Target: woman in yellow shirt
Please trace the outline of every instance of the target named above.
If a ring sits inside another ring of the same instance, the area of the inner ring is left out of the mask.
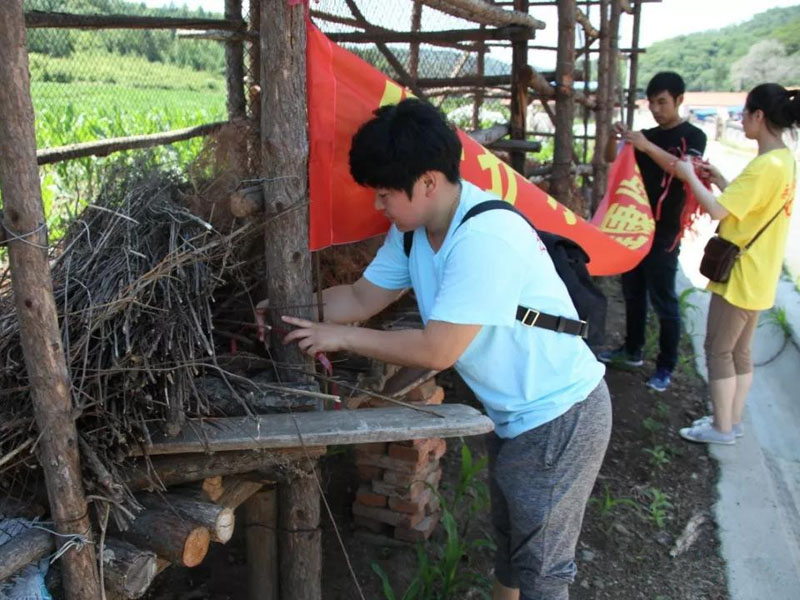
[[[689,161],[677,161],[674,174],[690,186],[698,201],[713,218],[720,220],[718,235],[742,248],[755,239],[754,243],[739,256],[735,263],[728,281],[724,283],[710,282],[708,288],[712,293],[705,344],[713,417],[705,417],[680,430],[680,436],[694,442],[732,444],[742,433],[741,421],[747,394],[752,383],[753,367],[750,350],[759,312],[772,307],[781,271],[796,183],[795,159],[781,138],[785,130],[800,124],[800,90],[787,90],[778,84],[768,83],[754,87],[748,94],[742,117],[742,124],[746,137],[758,141],[758,154],[730,185],[714,166],[708,168],[710,179],[723,193],[718,197],[704,187]]]

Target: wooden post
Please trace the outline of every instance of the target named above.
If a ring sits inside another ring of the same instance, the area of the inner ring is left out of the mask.
[[[609,0],[600,0],[600,49],[597,62],[597,79],[595,125],[595,147],[592,162],[594,169],[594,174],[592,192],[592,213],[596,210],[600,203],[606,190],[608,171],[608,166],[604,157],[604,150],[608,140],[610,129],[608,106],[611,96],[610,63]]]
[[[308,192],[307,173],[308,153],[305,56],[306,36],[303,5],[290,6],[283,0],[261,0],[261,118],[262,175],[265,179],[264,198],[272,198],[283,211],[279,216],[269,219],[265,226],[267,281],[267,290],[271,305],[283,307],[282,313],[311,319],[312,285],[310,253],[308,249]],[[280,320],[280,312],[271,315],[275,327],[272,331],[272,355],[277,361],[291,364],[313,372],[313,361],[293,344],[284,347],[281,341],[287,327]],[[284,380],[299,380],[296,371],[285,370],[280,374]]]
[[[510,118],[510,139],[515,140],[526,140],[526,133],[527,87],[528,83],[527,71],[528,55],[528,39],[517,39],[512,42],[512,70]],[[515,170],[524,175],[526,155],[520,151],[510,152],[511,165]],[[528,10],[529,0],[514,0],[514,10],[523,13],[527,14]]]
[[[225,42],[226,72],[227,96],[227,108],[229,120],[237,120],[246,118],[246,104],[244,92],[244,73],[243,44],[241,40],[235,40]],[[233,163],[231,167],[238,177],[242,178],[246,176],[248,167],[247,162],[247,138],[236,139],[236,146],[232,149],[231,158]],[[242,0],[225,0],[225,19],[242,21]]]
[[[278,485],[278,512],[279,535],[281,600],[321,600],[321,572],[322,568],[321,553],[317,550],[321,547],[320,512],[320,502],[314,473],[309,472],[306,476],[297,476]]]
[[[70,548],[63,556],[65,593],[68,599],[93,600],[101,597],[98,572],[80,469],[78,443],[70,391],[70,383],[61,341],[47,255],[47,236],[36,157],[33,108],[30,93],[29,69],[22,4],[22,0],[8,0],[0,4],[0,159],[0,182],[4,205],[4,228],[18,238],[8,242],[12,281],[26,367],[31,387],[31,398],[39,434],[39,457],[47,487],[52,519],[58,532],[66,536],[77,534],[88,537],[91,541],[79,550]]]
[[[413,80],[416,80],[419,74],[419,52],[420,46],[419,42],[411,42],[409,48],[409,66],[408,68],[409,74]],[[414,0],[411,19],[411,32],[419,32],[421,28],[422,6],[421,0]]]
[[[634,0],[633,27],[630,60],[630,66],[627,99],[627,105],[626,124],[628,128],[633,128],[637,97],[639,44],[641,15],[641,2],[638,0]]]
[[[243,504],[248,567],[258,565],[258,569],[248,568],[248,599],[253,600],[279,600],[279,582],[277,524],[278,506],[277,493],[274,488],[254,494]]]
[[[575,29],[577,8],[575,0],[562,0],[558,5],[558,44],[556,68],[556,113],[553,167],[550,191],[551,195],[579,215],[583,214],[582,203],[580,197],[572,198],[572,176],[571,171],[573,151],[573,129],[575,106],[573,92],[575,61]]]
[[[280,312],[312,319],[312,273],[308,239],[308,197],[307,170],[308,152],[305,55],[306,35],[303,3],[291,6],[284,0],[261,0],[261,119],[262,175],[265,179],[265,198],[272,197],[287,210],[265,223],[265,237],[268,297],[273,306],[291,307]],[[292,494],[282,494],[280,511],[293,516],[300,507],[303,518],[289,519],[284,522],[286,542],[281,546],[280,565],[280,589],[283,600],[321,600],[321,535],[296,532],[300,529],[316,530],[319,524],[319,492],[313,479],[310,486],[305,484],[296,505]],[[272,353],[277,362],[294,364],[309,372],[313,371],[313,362],[293,344],[284,347],[280,342],[282,327],[273,328]],[[285,380],[299,380],[297,372],[282,369],[281,378]],[[264,570],[266,566],[250,562],[249,570]],[[273,323],[280,326],[280,314],[271,314]],[[291,491],[297,486],[287,485]]]
[[[480,113],[484,100],[484,91],[482,87],[475,90],[473,106],[472,125],[473,130],[477,130],[481,128]],[[482,40],[476,43],[476,75],[483,78],[485,74],[485,63],[486,43]],[[480,25],[481,30],[485,30],[485,25]]]
[[[248,33],[253,36],[249,45],[248,100],[250,111],[250,133],[248,141],[249,161],[249,173],[261,173],[261,140],[260,136],[261,116],[261,53],[260,42],[261,0],[250,0],[249,7]]]

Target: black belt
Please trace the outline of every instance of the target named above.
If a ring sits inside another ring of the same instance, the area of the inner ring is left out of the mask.
[[[575,320],[564,317],[551,315],[534,309],[530,309],[522,306],[518,306],[516,314],[516,319],[520,321],[523,325],[531,327],[537,327],[558,332],[574,335],[584,338],[588,338],[588,322],[581,320]]]

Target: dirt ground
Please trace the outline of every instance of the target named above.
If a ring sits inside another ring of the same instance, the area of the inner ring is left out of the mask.
[[[654,343],[648,343],[646,366],[635,370],[608,369],[607,379],[612,393],[614,423],[611,442],[587,510],[577,551],[579,574],[569,596],[578,600],[723,600],[727,598],[724,568],[711,512],[715,497],[716,468],[704,446],[687,444],[678,437],[677,429],[705,413],[706,387],[693,371],[688,341],[684,346],[684,357],[669,390],[661,394],[647,389],[643,383],[653,368]],[[385,599],[380,580],[370,565],[377,563],[388,574],[398,598],[402,596],[418,565],[414,547],[381,545],[367,540],[353,530],[350,508],[358,484],[350,451],[343,447],[323,459],[322,476],[326,496],[354,571],[367,600]],[[192,570],[171,568],[160,576],[148,598],[155,600],[238,600],[246,598],[246,561],[241,527],[238,535],[225,547],[215,545],[203,565]],[[348,600],[360,598],[343,553],[323,506],[323,600]],[[448,441],[441,488],[446,499],[458,483],[461,443],[467,443],[476,460],[486,453],[482,437]],[[621,342],[624,326],[623,307],[616,279],[603,282],[609,297],[609,347]],[[698,529],[699,537],[686,551],[673,558],[669,554],[690,519],[698,514],[710,517]],[[490,550],[476,549],[463,559],[459,569],[491,577],[492,561]],[[446,389],[448,402],[475,403],[469,391],[453,373],[441,375],[440,382]],[[488,511],[483,511],[473,520],[469,539],[490,538]],[[441,525],[425,549],[430,552],[445,538]],[[475,588],[460,595],[457,600],[486,597]],[[477,477],[486,480],[485,469]]]

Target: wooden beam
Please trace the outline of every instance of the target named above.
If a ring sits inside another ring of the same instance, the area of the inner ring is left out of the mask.
[[[113,15],[83,15],[54,12],[28,11],[24,14],[26,28],[46,28],[89,29],[93,30],[102,29],[172,29],[205,30],[212,29],[230,31],[243,31],[246,25],[243,20],[227,19],[177,18],[145,16]]]
[[[58,321],[48,256],[48,239],[37,165],[33,107],[30,91],[29,61],[26,49],[26,34],[21,0],[0,1],[0,151],[0,186],[4,207],[4,228],[16,234],[17,238],[8,242],[8,254],[22,348],[38,435],[37,452],[47,488],[51,518],[59,535],[59,546],[75,535],[86,536],[88,544],[66,550],[62,557],[65,593],[68,600],[100,598],[101,592],[91,526],[81,473],[74,408],[70,392],[71,388]]]
[[[325,34],[330,40],[339,43],[421,43],[432,44],[438,42],[446,42],[450,43],[470,41],[499,40],[524,40],[533,39],[534,35],[530,28],[512,25],[500,28],[482,29],[467,29],[455,30],[404,32],[385,30],[337,33],[333,32]]]
[[[510,129],[508,124],[499,124],[486,129],[470,132],[467,134],[473,139],[480,144],[485,145],[495,142],[508,135]]]
[[[420,45],[419,41],[411,41],[409,48],[409,66],[408,70],[411,77],[416,80],[419,74],[419,55]],[[414,0],[412,9],[411,20],[411,33],[420,33],[422,21],[422,12],[423,6],[421,0]]]
[[[545,23],[532,17],[528,14],[516,10],[510,11],[491,4],[483,0],[422,0],[424,4],[447,14],[473,22],[493,26],[514,25],[521,25],[535,29],[545,29]]]
[[[524,141],[526,137],[526,117],[528,102],[527,92],[531,70],[528,66],[528,46],[526,40],[513,40],[512,45],[512,53],[510,119],[510,131],[509,135],[512,141]],[[511,166],[519,173],[524,173],[526,157],[525,152],[517,149],[508,149]],[[515,0],[514,9],[521,13],[528,14],[528,0]]]
[[[212,134],[221,128],[232,123],[227,121],[206,124],[162,133],[121,137],[82,143],[40,150],[36,152],[36,160],[39,165],[50,164],[63,161],[90,156],[106,156],[114,152],[158,146]]]
[[[626,125],[629,129],[633,129],[633,124],[636,107],[636,101],[638,78],[638,56],[639,52],[638,48],[640,35],[641,19],[641,2],[635,0],[633,18],[633,24],[631,46],[638,51],[631,54],[630,59],[629,82],[627,100]]]
[[[255,471],[269,471],[277,466],[286,464],[309,457],[316,458],[325,454],[326,447],[310,447],[304,448],[289,448],[260,451],[223,452],[211,454],[196,454],[165,456],[155,456],[149,460],[141,459],[134,461],[130,467],[122,471],[123,479],[128,487],[133,491],[149,489],[165,489],[170,486],[193,482],[220,475],[230,475]]]
[[[583,28],[586,35],[587,39],[597,39],[599,36],[599,31],[594,27],[585,13],[576,7],[575,15],[575,19]]]
[[[472,407],[456,404],[449,404],[435,407],[434,415],[401,407],[267,415],[221,419],[190,420],[178,436],[170,438],[165,435],[151,434],[152,443],[145,448],[150,455],[213,452],[239,450],[285,448],[298,448],[304,446],[347,444],[414,439],[433,437],[451,437],[482,434],[492,430],[492,421]]]

